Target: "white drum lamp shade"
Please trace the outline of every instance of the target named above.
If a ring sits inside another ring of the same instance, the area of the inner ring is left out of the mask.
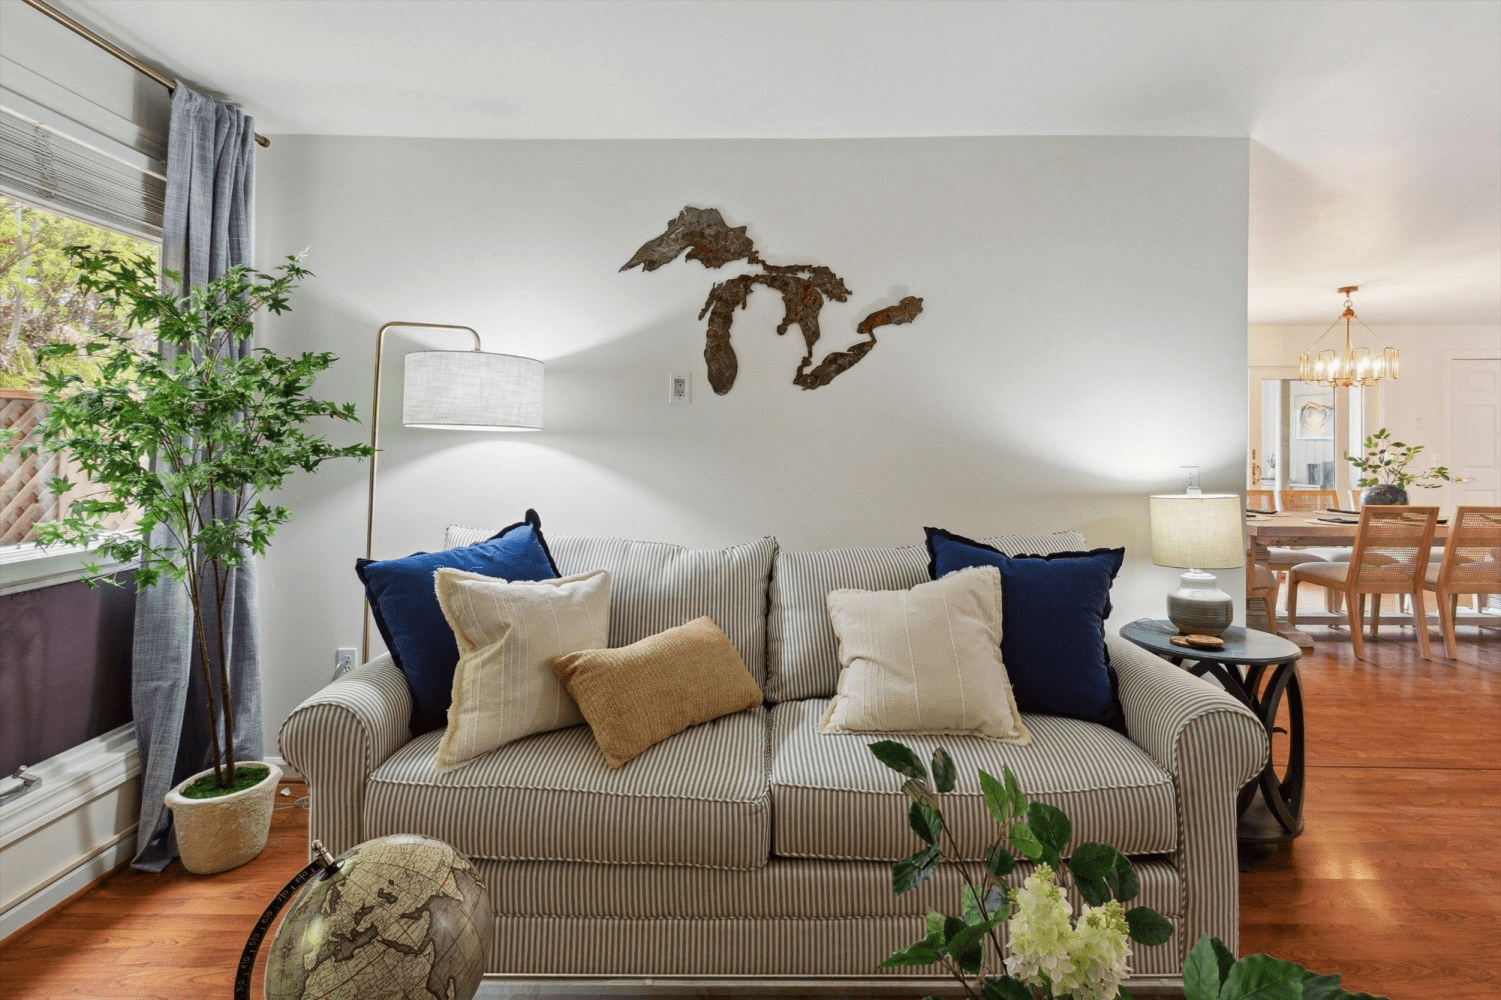
[[[477,351],[425,351],[406,354],[402,421],[405,426],[441,429],[499,431],[540,430],[542,426],[543,363],[530,358]]]
[[[1216,577],[1204,570],[1233,568],[1245,565],[1245,546],[1243,532],[1243,499],[1238,495],[1210,494],[1152,495],[1149,500],[1153,563],[1157,565],[1184,569],[1178,588],[1168,594],[1168,618],[1185,634],[1221,635],[1233,620],[1233,601],[1218,587]]]

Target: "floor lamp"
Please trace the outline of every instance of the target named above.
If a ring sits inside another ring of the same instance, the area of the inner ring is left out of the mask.
[[[382,324],[377,334],[371,428],[371,455],[367,508],[366,559],[373,558],[373,530],[381,404],[381,377],[385,336],[389,330],[399,328],[465,331],[474,339],[470,350],[412,352],[405,356],[403,392],[403,426],[433,429],[499,431],[536,431],[542,428],[543,363],[534,359],[482,351],[480,337],[472,327],[448,324],[395,321]],[[366,602],[362,634],[361,663],[369,659],[370,612]]]

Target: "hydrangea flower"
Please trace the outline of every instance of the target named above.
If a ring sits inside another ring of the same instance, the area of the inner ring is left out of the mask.
[[[1074,932],[1070,923],[1071,907],[1054,881],[1054,872],[1048,864],[1039,864],[1020,889],[1011,890],[1011,898],[1017,906],[1007,925],[1011,953],[1005,960],[1007,971],[1011,976],[1030,986],[1052,986],[1052,996],[1059,996],[1056,985],[1071,977],[1074,965],[1069,951]]]
[[[1098,908],[1085,905],[1072,934],[1068,951],[1072,967],[1066,979],[1056,982],[1078,1000],[1113,1000],[1130,970],[1127,961],[1131,952],[1127,924],[1121,904],[1113,898]]]

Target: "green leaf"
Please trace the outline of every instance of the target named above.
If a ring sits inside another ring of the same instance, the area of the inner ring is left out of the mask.
[[[1081,896],[1092,906],[1101,906],[1111,898],[1109,887],[1104,878],[1087,878],[1079,875],[1075,872],[1074,879]]]
[[[1045,851],[1043,846],[1032,833],[1026,820],[1017,820],[1012,826],[1009,836],[1009,843],[1026,858],[1035,861],[1043,857]]]
[[[926,782],[929,776],[922,762],[912,750],[899,742],[887,740],[869,744],[869,748],[879,761],[889,768],[910,778]]]
[[[947,948],[948,953],[963,970],[972,974],[978,974],[983,967],[985,935],[1005,921],[1003,917],[990,920],[961,925],[950,938]]]
[[[1219,1000],[1301,1000],[1303,993],[1303,977],[1307,970],[1296,964],[1272,958],[1262,953],[1240,959],[1230,970],[1220,990]]]
[[[1117,852],[1115,866],[1106,878],[1107,883],[1114,897],[1123,903],[1133,900],[1139,892],[1139,881],[1131,861],[1123,854]]]
[[[942,817],[938,810],[920,801],[911,801],[909,808],[909,824],[912,829],[922,840],[931,845],[936,843],[944,828]]]
[[[1229,966],[1222,967],[1209,936],[1203,935],[1188,954],[1183,966],[1184,1000],[1218,1000],[1223,982]]]
[[[1351,995],[1340,986],[1341,978],[1338,974],[1328,975],[1319,975],[1308,973],[1302,984],[1302,1000],[1347,1000]]]
[[[962,916],[965,924],[972,924],[995,918],[999,914],[1009,916],[1009,898],[1006,888],[998,885],[990,887],[967,885],[961,889]]]
[[[1115,867],[1118,850],[1108,845],[1091,842],[1080,845],[1069,858],[1069,868],[1077,879],[1104,879]]]
[[[1035,1000],[1034,994],[1030,987],[1009,976],[988,978],[983,985],[981,995],[982,1000]]]
[[[1026,821],[1035,839],[1052,853],[1060,853],[1067,848],[1071,835],[1071,825],[1066,813],[1054,806],[1041,802],[1031,802],[1026,809]]]
[[[1171,938],[1173,931],[1172,923],[1152,908],[1142,906],[1134,908],[1124,913],[1132,940],[1151,946],[1164,943]]]
[[[986,865],[988,872],[999,882],[1015,869],[1016,861],[1007,851],[998,844],[992,844],[987,848]]]
[[[932,760],[932,773],[935,787],[939,793],[946,793],[954,790],[956,779],[956,766],[952,758],[941,746],[935,750]]]
[[[1010,799],[1003,784],[982,769],[979,773],[980,786],[985,806],[997,824],[1003,825],[1010,819]]]
[[[908,947],[892,953],[889,957],[879,964],[877,968],[886,968],[929,965],[939,962],[942,956],[940,952],[923,942],[919,942]]]
[[[896,895],[900,896],[920,885],[935,873],[940,855],[939,847],[933,845],[909,857],[896,862],[893,866],[893,890]]]
[[[1007,794],[1010,799],[1011,813],[1018,816],[1025,814],[1027,807],[1027,801],[1018,781],[1008,764],[1004,768],[1004,781]]]
[[[938,801],[938,796],[923,782],[916,779],[909,778],[902,785],[902,793],[915,802],[921,802],[936,808]]]

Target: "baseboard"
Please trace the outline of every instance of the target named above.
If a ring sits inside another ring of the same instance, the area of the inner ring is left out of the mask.
[[[40,779],[32,788],[0,805],[0,865],[7,875],[0,885],[0,941],[17,931],[132,857],[139,805],[140,761],[133,722],[27,768],[28,774]]]

